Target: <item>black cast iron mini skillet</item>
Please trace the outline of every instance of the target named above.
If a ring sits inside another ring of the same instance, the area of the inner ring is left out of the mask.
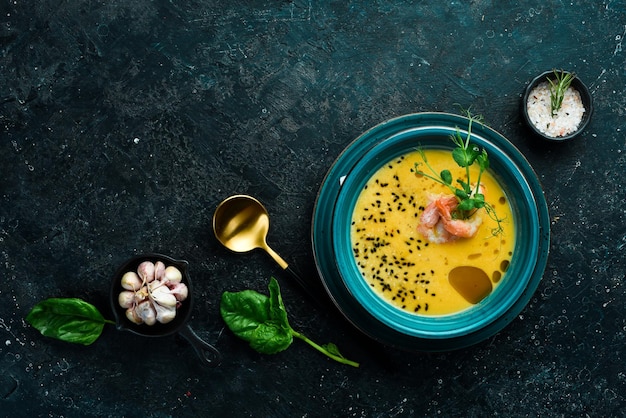
[[[163,337],[178,333],[186,339],[192,346],[204,364],[213,367],[219,365],[221,358],[221,354],[217,349],[200,338],[187,323],[191,314],[193,303],[193,290],[190,277],[188,273],[188,262],[183,260],[177,260],[161,254],[147,254],[134,257],[123,263],[113,276],[110,295],[111,306],[115,317],[118,330],[125,330],[146,337]],[[126,317],[126,309],[118,305],[118,295],[124,290],[121,285],[121,278],[127,272],[132,271],[136,272],[138,266],[144,261],[150,261],[154,263],[161,261],[167,266],[174,266],[182,272],[182,282],[188,287],[188,296],[177,310],[176,317],[170,322],[166,324],[157,323],[151,326],[144,324],[135,324]]]

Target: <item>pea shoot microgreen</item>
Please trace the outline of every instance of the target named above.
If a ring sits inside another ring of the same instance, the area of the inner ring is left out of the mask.
[[[495,208],[485,201],[485,197],[481,190],[481,179],[484,172],[489,169],[490,165],[487,152],[471,142],[472,128],[474,123],[484,124],[484,118],[480,115],[472,115],[469,109],[462,111],[468,119],[468,125],[467,134],[464,139],[459,128],[450,137],[455,146],[452,152],[453,159],[458,166],[465,169],[465,179],[458,178],[455,185],[451,170],[445,169],[438,173],[429,163],[426,155],[423,149],[419,148],[418,151],[428,172],[421,169],[422,163],[416,162],[414,168],[415,174],[423,176],[447,187],[454,194],[458,201],[458,205],[452,213],[453,217],[457,219],[468,219],[478,210],[484,208],[489,217],[498,223],[491,233],[495,236],[503,232],[501,224],[503,220],[497,216]],[[470,172],[470,167],[476,163],[479,169],[476,181],[472,183]]]
[[[559,71],[555,69],[553,71],[555,79],[554,80],[547,78],[550,85],[551,113],[554,117],[558,111],[561,107],[564,97],[565,92],[570,86],[575,76],[575,73],[570,73],[563,71]]]

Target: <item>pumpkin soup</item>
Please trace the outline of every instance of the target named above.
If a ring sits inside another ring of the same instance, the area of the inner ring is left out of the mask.
[[[385,300],[398,308],[420,315],[442,315],[456,313],[478,303],[492,292],[506,276],[506,271],[512,256],[515,235],[513,217],[506,194],[493,176],[485,171],[480,178],[481,191],[487,204],[497,212],[498,218],[494,219],[483,209],[476,210],[471,220],[447,219],[451,222],[466,222],[476,229],[471,237],[456,236],[442,241],[424,234],[420,221],[425,210],[435,201],[451,197],[449,188],[416,173],[414,166],[423,161],[420,152],[415,151],[397,158],[381,167],[366,183],[359,196],[352,216],[351,239],[355,261],[363,277],[371,288]],[[442,150],[422,150],[432,168],[438,172],[452,166],[451,152]],[[460,179],[467,175],[465,168],[456,167],[450,171],[454,179]],[[472,176],[477,179],[478,167],[468,167]]]

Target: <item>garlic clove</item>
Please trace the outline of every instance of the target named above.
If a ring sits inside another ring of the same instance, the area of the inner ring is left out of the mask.
[[[175,318],[176,314],[176,307],[171,307],[163,306],[157,303],[154,306],[156,313],[156,320],[161,323],[164,324],[171,322]]]
[[[149,261],[144,261],[137,267],[137,272],[140,278],[146,283],[152,282],[155,278],[155,264]]]
[[[150,325],[154,325],[156,322],[156,313],[154,308],[152,304],[148,299],[135,307],[135,312],[138,317],[142,319],[145,324]]]
[[[163,306],[168,307],[175,307],[177,300],[174,294],[171,293],[170,289],[166,286],[160,286],[152,291],[151,296],[152,300],[156,303]]]
[[[157,261],[155,264],[155,271],[154,275],[156,280],[162,280],[166,268],[165,264],[161,261]]]
[[[135,308],[128,308],[126,311],[126,315],[127,319],[136,324],[142,324],[143,322],[142,318],[140,318],[137,314],[135,310]]]
[[[118,297],[118,301],[119,305],[123,308],[130,308],[134,306],[135,304],[135,292],[129,290],[125,290],[120,293]]]
[[[183,283],[175,283],[174,285],[170,286],[168,286],[170,290],[170,291],[175,297],[178,301],[184,301],[188,296],[188,287]]]
[[[180,270],[173,266],[168,266],[165,270],[164,274],[165,282],[169,282],[174,283],[181,282],[182,278],[182,274]]]
[[[138,291],[142,286],[142,281],[139,277],[135,272],[128,272],[123,275],[121,280],[121,284],[124,289]]]

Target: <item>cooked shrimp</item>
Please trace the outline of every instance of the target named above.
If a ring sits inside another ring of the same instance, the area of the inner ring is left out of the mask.
[[[451,215],[451,210],[453,210],[456,205],[451,209],[449,205],[442,203],[441,200],[437,200],[436,203],[444,229],[454,236],[464,238],[470,238],[476,235],[479,227],[482,223],[482,218],[479,216],[473,216],[469,219],[453,219]]]
[[[457,206],[458,202],[455,196],[449,195],[447,196],[441,196],[433,200],[424,210],[420,218],[420,222],[417,228],[418,232],[431,242],[436,243],[443,243],[452,241],[459,238],[469,238],[474,236],[482,222],[481,216],[473,216],[470,220],[453,219],[451,213]]]
[[[449,232],[443,228],[443,224],[440,220],[441,217],[435,201],[433,201],[424,210],[420,218],[420,222],[417,228],[418,232],[422,234],[428,241],[435,243],[444,243],[453,239]]]

